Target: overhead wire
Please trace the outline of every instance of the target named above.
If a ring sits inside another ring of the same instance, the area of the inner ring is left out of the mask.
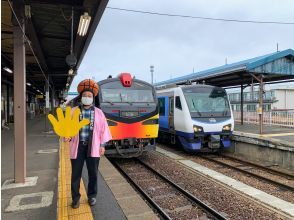
[[[193,19],[208,20],[216,21],[231,22],[246,23],[263,24],[267,24],[286,25],[294,25],[294,22],[273,21],[269,21],[253,20],[247,20],[235,19],[217,18],[209,17],[195,16],[176,14],[164,13],[151,11],[147,11],[131,9],[124,8],[112,7],[108,6],[107,9],[122,11],[136,13],[151,15],[165,16],[172,17],[176,17]]]
[[[72,15],[68,18],[67,19],[62,8],[60,8],[62,16],[63,16],[64,20],[68,22],[72,20]]]
[[[16,14],[10,1],[11,0],[7,0],[8,3],[17,22],[19,27],[21,30],[25,39],[29,46],[31,51],[32,52],[35,59],[45,79],[45,80],[48,84],[51,89],[53,88],[51,87],[49,79],[48,80],[44,72],[42,67],[41,66],[39,61],[32,47],[31,42],[25,33],[25,31],[24,31],[20,22]]]

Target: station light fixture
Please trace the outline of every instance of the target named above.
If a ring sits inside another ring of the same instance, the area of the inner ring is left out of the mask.
[[[81,36],[85,36],[88,30],[89,25],[91,20],[91,16],[88,16],[90,15],[86,12],[82,15],[81,15],[79,23],[78,30],[77,34]]]
[[[7,72],[12,74],[13,72],[10,68],[6,67],[2,68]]]
[[[66,87],[70,86],[69,85],[69,83],[66,83]]]
[[[69,69],[68,74],[69,75],[73,75],[74,71],[73,69]]]
[[[27,82],[29,83],[25,83],[29,86],[31,86],[31,83]]]

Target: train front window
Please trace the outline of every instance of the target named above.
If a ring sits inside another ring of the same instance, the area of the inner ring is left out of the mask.
[[[153,95],[152,90],[143,90],[127,89],[129,90],[123,89],[103,89],[102,92],[102,102],[113,102],[111,103],[118,102],[141,103],[145,103],[154,102],[154,98]]]
[[[189,109],[192,115],[199,117],[222,116],[229,116],[230,114],[230,109],[228,99],[226,93],[223,89],[217,88],[193,88],[191,89],[187,89],[183,90],[187,103]]]

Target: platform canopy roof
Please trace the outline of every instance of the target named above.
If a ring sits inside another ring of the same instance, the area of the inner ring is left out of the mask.
[[[26,42],[26,66],[27,82],[33,85],[27,88],[29,92],[33,92],[32,86],[44,92],[45,78],[34,56],[35,54],[47,78],[50,78],[50,88],[54,87],[54,90],[60,91],[70,87],[74,77],[88,47],[109,0],[14,0],[16,1],[9,0],[13,4],[24,4],[24,8],[25,32],[32,46],[34,55]],[[8,83],[13,83],[13,74],[3,70],[4,66],[13,70],[13,26],[17,25],[11,9],[7,1],[2,0],[1,3],[1,33],[2,37],[1,58],[2,63],[1,68],[2,76],[2,80]],[[86,11],[91,18],[87,34],[84,37],[77,34],[80,18]],[[73,75],[69,75],[70,66],[66,63],[66,56],[70,54],[71,49],[72,13],[73,9],[73,53],[77,60],[76,65],[72,68],[74,71]]]
[[[204,80],[206,84],[223,87],[229,87],[233,86],[251,84],[253,79],[255,83],[257,82],[255,77],[263,76],[263,82],[270,82],[284,80],[289,81],[294,79],[294,49],[288,49],[286,50],[277,52],[253,58],[230,64],[228,64],[218,67],[186,75],[172,79],[156,83],[155,86],[158,88],[162,88],[174,85],[176,84],[179,85],[187,83],[189,81],[202,83]]]

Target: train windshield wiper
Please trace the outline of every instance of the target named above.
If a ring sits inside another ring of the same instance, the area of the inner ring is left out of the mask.
[[[112,105],[114,105],[114,103],[110,101],[106,100],[102,101],[108,103],[110,103]]]
[[[133,105],[133,103],[132,102],[123,100],[122,94],[120,93],[121,102],[123,103],[127,103],[131,105]]]
[[[200,117],[201,115],[202,117],[202,115],[197,108],[196,110]]]
[[[131,105],[133,105],[133,103],[128,101],[124,101],[127,103]]]
[[[192,98],[192,103],[195,110],[196,110],[200,117],[201,116],[202,116],[198,109],[195,107],[195,104]]]

